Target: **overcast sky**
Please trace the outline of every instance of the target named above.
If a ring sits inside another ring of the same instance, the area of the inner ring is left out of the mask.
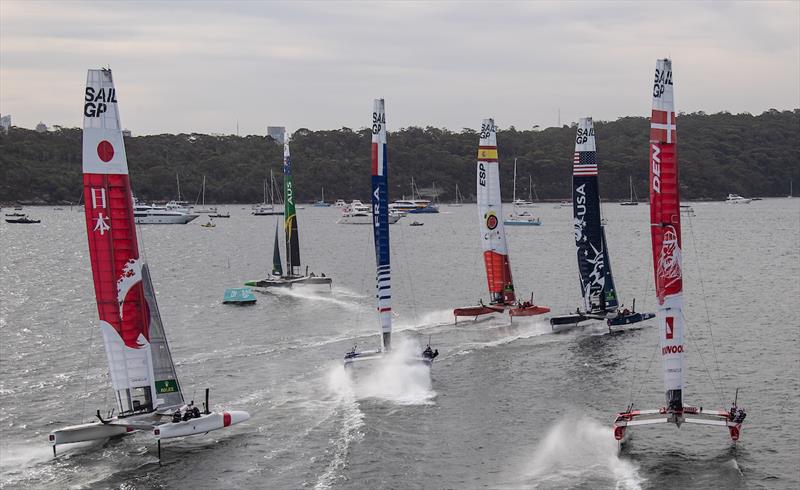
[[[0,112],[12,115],[14,125],[32,127],[41,120],[49,125],[80,126],[86,69],[110,65],[114,73],[123,125],[137,134],[192,132],[235,134],[238,120],[240,134],[265,134],[267,124],[309,129],[360,128],[370,123],[373,97],[385,97],[389,130],[412,125],[459,128],[479,126],[482,117],[494,116],[500,127],[555,126],[559,110],[564,124],[587,114],[603,120],[649,113],[651,81],[656,58],[668,56],[673,59],[677,111],[722,111],[760,113],[770,108],[789,109],[800,108],[800,2],[511,2],[507,3],[453,2],[150,2],[48,2],[0,0]]]

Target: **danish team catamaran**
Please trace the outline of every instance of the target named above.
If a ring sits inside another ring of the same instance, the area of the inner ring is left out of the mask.
[[[732,440],[737,441],[740,436],[742,423],[746,416],[745,411],[737,407],[736,397],[730,410],[710,410],[684,405],[683,396],[685,363],[684,356],[684,323],[682,285],[682,259],[678,165],[676,146],[677,139],[671,59],[658,59],[656,66],[653,89],[650,137],[650,195],[651,235],[656,293],[659,305],[657,311],[662,362],[666,393],[666,407],[650,410],[634,410],[632,402],[625,412],[617,414],[614,424],[614,436],[619,441],[624,439],[627,427],[651,424],[670,423],[680,427],[682,423],[713,425],[727,427]]]
[[[159,457],[162,439],[205,433],[245,421],[250,418],[246,411],[211,412],[208,402],[208,389],[203,410],[185,402],[167,341],[148,267],[139,254],[133,210],[133,201],[112,73],[107,69],[93,69],[88,71],[84,110],[83,149],[83,173],[86,225],[96,297],[111,379],[117,402],[117,415],[112,412],[104,419],[97,409],[97,422],[68,427],[51,432],[49,438],[55,455],[57,446],[63,444],[99,440],[140,430],[150,431],[158,441]]]
[[[496,135],[496,127],[492,118],[482,120],[476,170],[476,180],[480,235],[490,296],[490,304],[484,304],[482,300],[475,306],[456,308],[453,311],[456,323],[460,316],[471,317],[508,311],[511,316],[531,316],[549,312],[550,308],[533,305],[533,294],[530,301],[519,302],[516,297],[511,272],[505,230],[503,220]]]
[[[353,350],[345,354],[344,361],[345,368],[366,361],[383,359],[391,350],[392,319],[391,296],[391,278],[389,226],[388,165],[385,106],[384,99],[375,99],[372,117],[372,177],[371,181],[372,197],[373,234],[376,258],[376,298],[382,337],[381,336],[382,348],[378,350],[362,351]],[[428,345],[420,356],[414,356],[408,361],[421,362],[430,366],[438,354]]]
[[[308,266],[305,272],[301,272],[298,225],[296,215],[290,151],[288,139],[285,139],[283,172],[284,184],[284,224],[287,265],[286,275],[284,274],[280,265],[280,253],[278,247],[278,231],[276,227],[275,246],[273,256],[273,271],[267,278],[260,280],[246,281],[245,286],[265,288],[280,287],[308,286],[317,289],[331,289],[333,279],[322,274],[320,277],[313,273],[308,274]]]
[[[577,130],[573,163],[573,221],[580,283],[583,300],[583,311],[579,308],[574,313],[552,317],[550,321],[552,327],[560,329],[574,327],[585,321],[607,320],[609,327],[640,322],[655,317],[654,313],[639,313],[620,306],[613,278],[604,228],[601,217],[595,135],[592,118],[580,118]]]

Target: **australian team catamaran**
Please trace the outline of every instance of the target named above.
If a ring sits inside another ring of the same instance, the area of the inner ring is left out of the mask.
[[[291,164],[291,158],[288,139],[285,139],[284,148],[283,176],[284,182],[284,223],[287,271],[284,275],[281,265],[277,226],[274,244],[273,259],[273,269],[270,275],[261,280],[246,281],[245,286],[265,288],[306,286],[318,289],[330,289],[332,285],[332,279],[324,274],[318,276],[314,273],[309,274],[307,266],[305,272],[301,270],[298,225],[296,215],[294,191]]]
[[[584,322],[602,320],[607,321],[609,326],[630,324],[653,318],[655,313],[635,313],[635,299],[631,309],[620,307],[618,297],[613,278],[604,227],[602,223],[599,189],[595,135],[592,118],[588,117],[579,119],[576,137],[573,164],[572,192],[574,235],[576,245],[580,287],[583,300],[583,310],[578,307],[574,313],[551,317],[550,322],[552,327],[560,329],[574,327]]]
[[[480,235],[490,296],[489,304],[481,302],[474,306],[455,308],[453,312],[456,322],[460,316],[471,317],[508,311],[511,316],[531,316],[549,312],[550,308],[534,305],[532,293],[530,301],[521,302],[516,298],[511,272],[502,211],[495,121],[490,118],[482,121],[476,169],[476,182]]]
[[[83,152],[83,173],[86,225],[96,298],[111,378],[117,404],[116,414],[112,411],[104,418],[97,409],[98,421],[55,430],[48,435],[55,455],[57,445],[105,439],[137,431],[149,431],[158,441],[159,453],[162,439],[205,433],[245,421],[250,418],[246,411],[211,412],[208,402],[208,389],[203,410],[185,401],[168,345],[148,267],[140,256],[133,210],[133,201],[112,73],[107,69],[88,70],[84,107]]]
[[[727,427],[732,440],[737,441],[740,436],[742,423],[746,416],[745,411],[737,407],[736,397],[730,410],[705,410],[701,407],[688,406],[683,403],[684,374],[686,367],[684,357],[684,324],[682,282],[682,254],[678,168],[676,146],[677,136],[671,59],[659,59],[656,64],[653,88],[650,139],[650,196],[651,234],[656,294],[659,306],[657,312],[662,363],[666,393],[666,405],[660,409],[644,410],[635,410],[631,402],[626,411],[618,414],[614,423],[614,437],[620,441],[625,437],[627,428],[633,426],[664,423],[670,423],[680,427],[682,423],[713,425]]]
[[[372,119],[372,177],[371,181],[372,199],[373,232],[376,260],[376,291],[377,307],[381,332],[381,348],[377,350],[361,351],[353,350],[345,354],[344,363],[345,368],[367,361],[383,359],[391,350],[392,324],[390,251],[389,226],[388,165],[385,106],[384,99],[374,99]],[[411,362],[420,362],[431,365],[439,350],[433,351],[429,344],[420,355],[407,360]]]

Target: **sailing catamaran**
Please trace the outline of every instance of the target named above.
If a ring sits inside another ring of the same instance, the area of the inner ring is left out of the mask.
[[[502,313],[508,309],[511,316],[531,316],[549,312],[550,308],[534,305],[532,293],[530,301],[519,302],[516,297],[512,278],[502,215],[502,204],[500,190],[498,155],[494,120],[490,118],[482,121],[476,169],[476,182],[480,235],[490,296],[489,305],[480,301],[479,305],[453,309],[456,323],[459,316],[472,317],[494,313]]]
[[[658,59],[656,65],[653,92],[650,137],[650,197],[651,233],[656,293],[659,305],[657,311],[662,362],[666,393],[666,406],[652,410],[634,410],[632,403],[625,412],[617,414],[614,424],[614,436],[620,442],[625,436],[627,427],[647,424],[670,423],[680,427],[682,423],[713,425],[727,427],[733,442],[739,439],[743,420],[746,416],[745,411],[737,407],[736,397],[730,410],[705,410],[701,407],[686,406],[683,402],[684,372],[686,367],[684,357],[684,322],[682,284],[681,232],[679,202],[678,162],[676,152],[677,137],[671,59]]]
[[[332,285],[332,279],[324,274],[318,276],[312,272],[309,276],[307,265],[305,272],[301,272],[298,226],[296,216],[291,165],[291,159],[288,139],[285,139],[284,148],[284,159],[283,172],[285,201],[284,202],[284,224],[287,267],[286,274],[281,270],[278,243],[278,231],[276,227],[272,274],[264,279],[245,282],[245,286],[265,288],[276,287],[311,286],[315,288],[330,289]],[[277,256],[277,267],[275,260]]]
[[[552,317],[549,322],[554,329],[574,327],[585,321],[607,320],[609,326],[630,324],[653,318],[654,313],[639,313],[619,306],[618,297],[613,278],[604,227],[602,223],[599,190],[595,135],[592,118],[581,118],[578,124],[573,161],[573,221],[580,283],[583,300],[583,311],[579,308],[574,313]]]
[[[103,439],[139,430],[152,432],[158,442],[159,452],[161,439],[204,433],[249,420],[249,413],[242,411],[211,412],[208,402],[208,389],[203,411],[185,402],[167,341],[148,267],[139,254],[128,169],[117,105],[117,96],[110,69],[90,69],[88,73],[85,94],[83,142],[83,165],[86,225],[96,297],[111,379],[117,402],[117,414],[111,413],[104,419],[97,410],[98,421],[55,430],[48,435],[55,455],[57,445]]]
[[[351,367],[355,364],[366,361],[383,359],[391,350],[392,319],[390,249],[389,231],[388,160],[386,129],[385,104],[384,99],[375,99],[372,117],[372,196],[374,241],[376,258],[376,289],[377,307],[381,332],[382,349],[366,351],[357,351],[356,348],[345,354],[344,361],[345,368]],[[429,344],[419,357],[415,356],[408,361],[425,363],[430,366],[438,354],[438,350],[434,352]]]

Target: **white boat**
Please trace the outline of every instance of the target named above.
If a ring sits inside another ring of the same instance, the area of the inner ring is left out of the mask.
[[[350,204],[343,208],[343,215],[337,220],[337,224],[361,224],[368,225],[373,224],[373,217],[370,206],[364,204],[359,200],[353,200]],[[404,214],[395,210],[389,210],[389,224],[395,224]]]
[[[629,176],[629,180],[630,196],[629,200],[627,201],[620,202],[620,205],[625,206],[634,206],[638,205],[638,197],[636,194],[635,189],[632,182],[632,176]]]
[[[383,99],[375,99],[372,120],[372,206],[377,212],[373,228],[376,259],[376,287],[377,309],[381,330],[381,346],[380,350],[361,351],[353,350],[345,354],[344,361],[345,369],[361,364],[370,364],[384,359],[391,352],[392,320],[391,295],[391,281],[388,194],[386,132],[386,121]],[[414,356],[407,361],[430,366],[438,354],[438,350],[434,352],[429,345],[419,356]]]
[[[182,208],[173,206],[169,208],[165,206],[159,206],[143,204],[136,202],[133,211],[135,224],[186,224],[197,218],[197,214],[187,212]]]
[[[275,207],[275,181],[273,172],[270,169],[269,190],[270,202],[267,204],[267,180],[264,181],[264,201],[262,204],[254,206],[252,214],[256,216],[268,216],[283,215],[284,211],[282,207]]]
[[[513,195],[512,199],[513,207],[513,212],[508,217],[504,219],[504,224],[510,226],[541,226],[541,219],[533,216],[529,211],[520,212],[518,208],[520,203],[525,207],[532,207],[533,203],[516,198],[517,157],[515,157],[514,162],[513,185]]]
[[[658,303],[657,315],[666,403],[662,408],[647,410],[634,409],[633,400],[625,411],[617,414],[613,427],[614,437],[619,441],[623,440],[629,427],[656,424],[673,424],[679,428],[683,425],[703,424],[727,428],[733,442],[739,439],[745,412],[737,406],[737,395],[730,410],[713,410],[684,404],[685,373],[687,369],[684,345],[685,320],[682,281],[682,252],[679,200],[678,163],[676,149],[677,130],[675,115],[671,59],[659,59],[656,66],[654,82],[650,81],[648,87],[652,94],[651,128],[649,140],[650,154],[649,166],[652,256],[655,267],[655,290]]]
[[[192,211],[197,214],[214,214],[218,212],[216,207],[205,208],[205,203],[206,177],[205,175],[204,175],[203,177],[201,193],[201,200],[200,207],[195,207]]]
[[[324,187],[322,187],[321,190],[321,199],[317,201],[316,200],[313,204],[314,207],[331,207],[331,204],[326,202],[325,200],[324,193]]]
[[[455,201],[449,205],[452,207],[459,207],[463,206],[463,195],[461,195],[458,184],[456,184],[455,187]]]
[[[737,194],[729,194],[726,199],[726,203],[731,204],[749,204],[752,200],[753,199],[745,198]]]
[[[109,366],[110,378],[117,407],[104,418],[97,409],[98,421],[54,430],[48,435],[55,454],[58,445],[106,439],[139,431],[148,432],[158,441],[159,459],[161,455],[161,440],[175,437],[203,434],[248,420],[250,415],[244,411],[211,412],[207,389],[203,409],[186,403],[172,358],[159,311],[148,266],[140,255],[135,224],[131,221],[133,205],[125,150],[117,106],[117,97],[110,69],[88,71],[84,115],[83,142],[83,180],[90,259],[102,334]],[[51,361],[60,362],[56,355]]]
[[[347,206],[347,203],[342,199],[337,199],[333,205],[335,207],[342,208]]]

